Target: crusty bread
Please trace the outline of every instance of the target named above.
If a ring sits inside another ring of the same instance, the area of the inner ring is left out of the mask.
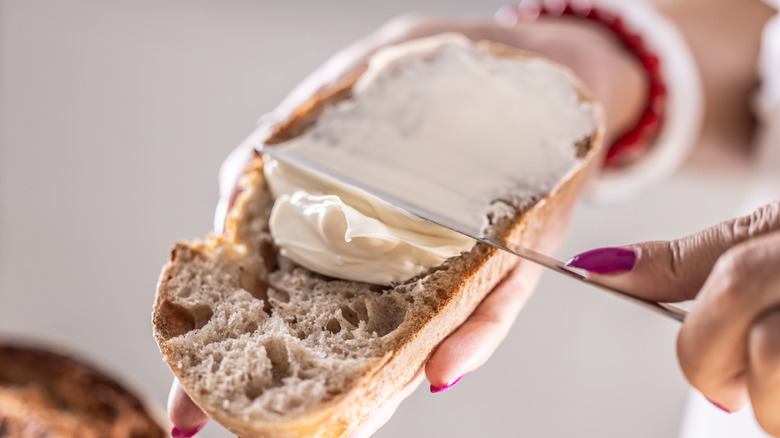
[[[402,284],[385,287],[324,277],[301,267],[279,254],[268,231],[268,220],[273,201],[263,177],[261,157],[255,156],[239,181],[238,194],[228,214],[223,235],[211,235],[204,241],[176,243],[159,281],[153,317],[155,335],[164,358],[191,398],[214,419],[241,437],[340,437],[350,432],[410,380],[436,346],[471,314],[478,304],[517,263],[516,257],[481,244]],[[572,204],[598,154],[601,130],[573,145],[581,159],[576,170],[544,197],[519,201],[515,206],[497,202],[489,232],[531,247],[552,217]],[[290,120],[278,126],[265,143],[273,144],[300,134],[315,119],[321,108],[347,96],[360,72],[337,87],[322,92],[298,110]],[[483,42],[481,47],[503,56],[528,57],[499,45]],[[579,88],[583,102],[593,100]]]
[[[44,349],[14,344],[0,344],[0,437],[9,438],[48,437],[71,438],[113,438],[166,437],[166,432],[136,395],[105,374],[77,360]]]

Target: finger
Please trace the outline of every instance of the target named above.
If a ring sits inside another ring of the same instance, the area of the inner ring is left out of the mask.
[[[239,178],[247,164],[253,155],[255,146],[262,143],[262,139],[266,137],[266,130],[269,123],[261,119],[260,124],[256,130],[251,134],[237,147],[233,150],[221,165],[219,173],[219,200],[215,211],[214,222],[214,231],[218,234],[222,234],[227,213],[232,204],[236,194],[236,186]]]
[[[192,434],[201,429],[205,424],[209,418],[190,398],[183,389],[177,379],[174,379],[168,398],[168,410],[169,418],[175,429],[178,430],[181,436]]]
[[[702,289],[678,336],[678,357],[682,371],[694,387],[700,390],[707,398],[732,412],[741,408],[748,401],[747,382],[748,340],[752,325],[767,311],[780,305],[780,231],[772,234],[747,241],[730,249],[719,259]]]
[[[590,277],[637,296],[654,301],[675,302],[693,299],[701,288],[719,257],[730,248],[749,239],[780,230],[780,201],[775,201],[756,210],[750,215],[724,222],[701,232],[673,241],[645,242],[618,248],[602,248],[579,254],[568,261],[566,265],[587,270]]]
[[[765,431],[774,436],[780,436],[780,377],[780,309],[776,309],[763,316],[753,325],[750,331],[748,346],[748,359],[749,367],[747,375],[748,390],[756,419]]]
[[[380,407],[378,411],[374,413],[359,427],[347,436],[347,438],[366,438],[371,436],[381,427],[388,422],[399,406],[401,402],[409,396],[418,388],[422,381],[424,376],[422,367],[416,374],[413,379],[388,401]]]
[[[505,337],[519,312],[530,296],[538,281],[542,271],[537,265],[521,262],[483,301],[469,318],[455,331],[439,345],[425,366],[426,376],[431,385],[431,392],[438,392],[451,386],[465,374],[474,370],[485,363]]]

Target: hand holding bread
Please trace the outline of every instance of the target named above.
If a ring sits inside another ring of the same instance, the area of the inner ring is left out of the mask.
[[[260,216],[268,201],[256,193],[263,183],[259,173],[262,164],[252,157],[252,146],[258,138],[281,134],[285,123],[302,117],[301,109],[312,100],[323,99],[322,93],[348,86],[368,55],[384,45],[448,30],[459,30],[474,40],[487,39],[543,51],[550,40],[525,39],[529,34],[522,29],[504,28],[488,22],[448,22],[420,19],[405,19],[392,22],[372,35],[339,53],[300,85],[272,114],[262,119],[260,129],[234,152],[226,162],[220,176],[222,198],[215,218],[215,232],[222,234],[205,243],[179,244],[173,250],[171,262],[162,277],[155,315],[156,332],[163,351],[174,372],[186,362],[170,343],[186,337],[214,317],[214,307],[176,304],[167,295],[177,288],[214,287],[209,278],[201,278],[206,271],[228,277],[237,256],[231,252],[237,242],[251,242],[263,253],[271,250],[267,240],[257,240],[254,218]],[[409,393],[399,388],[414,375],[414,369],[407,369],[410,362],[423,364],[432,390],[446,388],[462,376],[484,363],[506,334],[515,317],[535,286],[540,273],[536,267],[523,263],[512,269],[515,259],[496,261],[497,268],[476,277],[481,290],[468,298],[475,311],[456,310],[435,332],[442,337],[458,326],[425,360],[435,343],[419,347],[398,350],[417,357],[394,371],[403,377],[386,388],[376,388],[370,380],[365,381],[346,406],[357,412],[354,418],[344,418],[322,430],[322,424],[331,420],[317,419],[295,424],[286,424],[284,429],[257,431],[249,420],[216,418],[233,430],[244,434],[302,436],[312,433],[321,436],[341,436],[349,430],[361,437],[370,435],[383,421],[366,421],[358,431],[352,431],[370,413],[373,418],[387,419],[402,397]],[[548,203],[522,215],[535,221],[529,242],[544,252],[551,252],[563,236],[569,212],[583,179],[581,172]],[[180,430],[193,430],[206,418],[176,384],[172,392],[169,409],[172,421]],[[277,266],[262,266],[267,262],[241,261],[236,277],[242,288],[251,292],[268,286],[246,278],[245,272],[268,272]],[[568,60],[574,69],[587,65],[581,52],[570,52]],[[590,76],[598,96],[600,76],[583,70],[577,72],[586,78]],[[258,324],[245,320],[226,323],[243,325],[244,334],[256,328]],[[361,405],[375,403],[379,400],[380,410],[361,411]],[[179,284],[185,275],[199,278],[195,284]],[[280,296],[264,298],[282,303],[291,297]],[[630,71],[627,60],[616,59],[615,63]],[[550,57],[566,58],[566,54],[555,52]],[[488,251],[482,255],[488,259],[498,256]],[[483,299],[491,284],[497,287]],[[356,322],[362,321],[360,305]],[[420,378],[412,380],[412,388],[420,382]],[[247,357],[243,366],[253,366]],[[606,93],[600,98],[613,102]],[[591,35],[589,41],[603,36]],[[507,272],[511,272],[503,281],[499,281]],[[252,382],[245,382],[251,392]],[[263,349],[276,348],[267,344]],[[300,276],[297,281],[308,281]],[[211,367],[222,367],[216,362]],[[592,161],[593,152],[586,161]]]

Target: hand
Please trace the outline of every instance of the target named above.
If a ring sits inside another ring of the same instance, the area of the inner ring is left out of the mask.
[[[780,405],[780,201],[775,201],[744,217],[732,220],[679,240],[641,243],[619,248],[606,248],[590,251],[574,257],[568,264],[593,272],[590,276],[642,298],[663,302],[676,302],[697,299],[680,331],[677,346],[680,365],[689,382],[714,404],[727,412],[739,410],[748,402],[752,403],[758,423],[770,434],[780,437],[780,417],[777,410]]]
[[[463,21],[405,17],[391,21],[372,34],[339,52],[302,82],[273,112],[261,119],[258,129],[227,158],[220,172],[220,200],[215,217],[215,233],[221,233],[236,181],[252,153],[252,145],[277,123],[283,122],[293,114],[294,110],[322,89],[327,88],[364,64],[369,55],[382,46],[449,31],[458,31],[475,40],[486,39],[540,53],[573,69],[604,105],[607,116],[607,137],[614,132],[620,132],[633,122],[642,104],[643,77],[641,68],[619,50],[611,37],[597,29],[575,22],[544,21],[510,27],[501,26],[491,21]],[[462,326],[441,343],[424,367],[424,373],[431,385],[431,390],[437,392],[454,384],[460,377],[484,364],[507,334],[516,316],[537,284],[541,271],[536,265],[520,263],[517,268],[494,289]],[[177,430],[186,432],[198,430],[209,419],[189,398],[178,383],[174,382],[169,398],[169,416]],[[354,438],[370,436],[390,418],[400,402],[421,383],[422,372],[377,413],[349,437]],[[562,213],[560,224],[551,224],[546,228],[549,234],[543,237],[539,249],[549,253],[557,247],[568,226],[569,213]]]

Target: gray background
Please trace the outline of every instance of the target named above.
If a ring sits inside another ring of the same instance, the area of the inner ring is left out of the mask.
[[[0,0],[0,332],[62,343],[132,381],[162,406],[172,379],[151,335],[150,315],[156,279],[172,241],[203,236],[209,231],[217,193],[216,176],[221,160],[252,129],[256,118],[273,107],[303,76],[337,50],[398,13],[420,10],[449,15],[490,16],[503,1],[348,1],[318,2],[204,1]],[[432,396],[423,385],[376,436],[662,437],[676,434],[688,390],[673,355],[676,324],[558,276],[548,274],[494,358],[450,391]],[[569,239],[559,253],[562,258],[592,247],[683,235],[732,215],[746,187],[740,174],[725,175],[690,167],[629,203],[611,207],[582,205]],[[212,437],[227,435],[214,423],[201,435]]]

